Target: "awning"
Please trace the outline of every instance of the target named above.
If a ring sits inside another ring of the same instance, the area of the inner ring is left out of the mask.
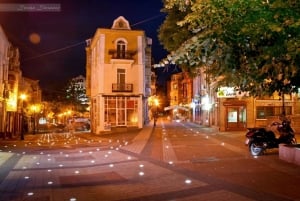
[[[176,109],[180,110],[189,111],[189,109],[185,107],[176,105],[174,106],[169,106],[164,108],[165,111],[170,110]]]

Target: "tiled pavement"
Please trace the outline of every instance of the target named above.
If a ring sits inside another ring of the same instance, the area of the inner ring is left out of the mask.
[[[194,173],[175,165],[179,161],[168,139],[163,140],[163,161],[155,160],[141,154],[153,130],[153,126],[151,124],[140,131],[131,143],[109,142],[105,139],[85,142],[91,144],[83,148],[79,146],[68,147],[68,143],[59,149],[54,149],[42,146],[35,149],[21,149],[30,147],[30,141],[11,143],[0,146],[0,201],[84,201],[115,200],[134,201],[151,200],[156,201],[169,200],[184,201],[221,200],[242,201],[261,200],[293,200],[274,194],[261,193],[238,185],[229,183],[204,175]],[[163,121],[159,126],[164,127]]]

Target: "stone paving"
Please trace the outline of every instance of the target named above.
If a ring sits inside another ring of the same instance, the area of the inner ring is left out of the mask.
[[[170,141],[165,135],[164,122],[160,121],[159,125],[162,130],[163,160],[157,160],[141,154],[154,130],[151,124],[142,129],[130,143],[125,141],[100,138],[90,140],[68,136],[69,140],[60,145],[51,136],[43,135],[37,145],[44,145],[47,141],[49,146],[38,146],[31,150],[32,139],[22,142],[18,141],[13,141],[9,143],[2,141],[0,145],[0,201],[97,201],[102,200],[107,201],[111,200],[140,201],[147,200],[156,201],[171,200],[182,201],[226,200],[235,201],[270,200],[274,201],[295,200],[278,195],[259,192],[203,174],[196,174],[190,170],[184,169],[176,165],[183,161],[178,159]],[[87,144],[87,146],[78,146],[81,144]],[[233,145],[230,149],[236,149]]]

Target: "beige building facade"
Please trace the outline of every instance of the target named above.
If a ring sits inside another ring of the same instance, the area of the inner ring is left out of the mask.
[[[6,110],[7,112],[6,105],[6,101],[8,97],[8,76],[9,56],[9,49],[11,45],[4,31],[0,25],[0,132],[3,137],[5,137],[6,133]]]
[[[103,28],[98,28],[95,34],[86,47],[87,60],[86,67],[86,78],[87,94],[91,102],[90,114],[91,112],[91,132],[98,134],[104,131],[108,131],[117,127],[135,127],[142,128],[148,117],[148,113],[147,97],[151,95],[151,50],[152,40],[146,37],[144,31],[138,30],[132,30],[128,21],[122,15],[113,22],[111,29]]]
[[[5,34],[1,26],[0,27],[0,134],[3,138],[12,137],[17,137],[21,134],[22,125],[26,124],[30,128],[33,123],[32,116],[30,111],[29,106],[35,104],[41,104],[42,98],[42,92],[38,80],[33,80],[29,78],[23,77],[21,69],[19,49],[11,44]],[[20,97],[21,94],[26,94],[27,97],[26,100],[21,100]],[[24,121],[22,124],[22,110],[23,112]]]

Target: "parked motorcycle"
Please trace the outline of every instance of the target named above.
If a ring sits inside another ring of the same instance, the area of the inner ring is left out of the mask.
[[[294,132],[290,125],[290,121],[288,120],[284,120],[280,123],[278,122],[274,122],[267,128],[248,128],[248,132],[246,134],[246,139],[245,143],[249,148],[250,153],[254,156],[262,155],[266,149],[278,148],[280,143],[287,144],[295,144],[297,143]],[[280,137],[276,137],[275,133],[278,133]]]

